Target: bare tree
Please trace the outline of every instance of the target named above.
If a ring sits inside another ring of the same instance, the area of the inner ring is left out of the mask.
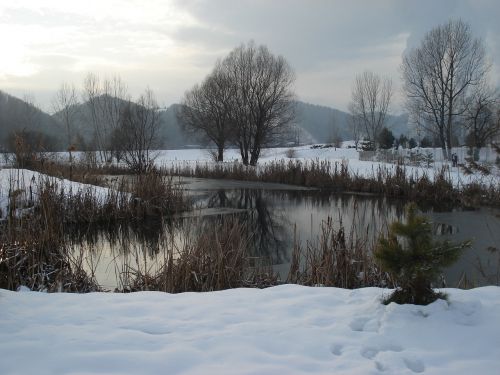
[[[341,147],[342,145],[343,140],[338,127],[337,125],[336,116],[332,114],[331,117],[330,121],[331,125],[331,129],[330,142],[337,148]]]
[[[485,60],[485,50],[481,40],[473,38],[468,24],[460,20],[450,20],[447,24],[438,26],[426,34],[420,46],[411,50],[403,56],[402,71],[404,83],[404,91],[407,97],[407,108],[414,122],[428,131],[432,132],[440,141],[444,157],[450,159],[454,126],[467,109],[466,98],[470,89],[480,84],[488,69],[488,65]]]
[[[353,137],[355,148],[357,151],[361,139],[362,133],[362,124],[359,118],[350,114],[347,119],[349,127],[350,130]]]
[[[480,148],[486,146],[487,142],[493,140],[496,135],[500,133],[500,125],[498,120],[496,111],[499,103],[499,98],[497,92],[485,84],[478,86],[467,100],[467,108],[464,114],[465,126],[468,132],[467,137],[467,142],[473,152],[476,159]]]
[[[78,100],[76,90],[74,86],[66,83],[63,83],[53,99],[52,105],[54,114],[61,120],[66,132],[67,150],[69,154],[70,170],[70,177],[71,179],[72,157],[72,152],[74,148],[73,144],[74,140],[73,128],[75,119],[78,113]]]
[[[193,132],[202,132],[204,137],[215,144],[217,148],[217,161],[223,161],[224,155],[224,150],[231,138],[231,101],[234,89],[227,74],[222,70],[220,63],[217,63],[215,69],[204,81],[201,85],[196,85],[185,94],[180,110],[178,113],[178,118],[186,130]]]
[[[136,103],[128,102],[121,112],[120,121],[120,127],[118,131],[118,138],[120,146],[123,151],[123,158],[125,162],[134,172],[139,173],[145,172],[150,168],[155,157],[153,151],[158,145],[158,138],[160,123],[160,118],[159,107],[155,98],[154,94],[150,89],[146,89],[145,93],[140,96]]]
[[[94,141],[100,157],[101,161],[108,161],[112,159],[113,155],[113,143],[111,139],[112,135],[116,132],[120,125],[121,113],[126,105],[130,100],[126,86],[122,80],[116,76],[110,79],[108,78],[102,80],[95,74],[89,73],[84,80],[84,88],[83,97],[86,102],[89,119],[94,128]]]
[[[293,120],[295,116],[294,105],[294,95],[291,89],[294,79],[294,74],[291,68],[282,56],[274,56],[265,45],[257,46],[252,42],[235,48],[222,62],[222,67],[233,87],[231,107],[234,129],[234,141],[239,148],[243,164],[256,165],[263,146],[276,139]]]
[[[94,129],[94,146],[98,152],[101,160],[106,160],[104,153],[105,148],[103,142],[104,138],[103,131],[101,124],[101,119],[99,105],[99,98],[101,94],[100,85],[100,80],[98,76],[92,73],[88,73],[84,80],[82,98],[85,103],[86,101],[88,120],[92,125]]]
[[[378,137],[382,129],[385,125],[393,92],[392,87],[392,81],[388,78],[383,78],[372,72],[366,71],[356,77],[352,91],[352,98],[349,107],[354,125],[358,130],[362,130],[367,138],[376,150],[378,143]]]

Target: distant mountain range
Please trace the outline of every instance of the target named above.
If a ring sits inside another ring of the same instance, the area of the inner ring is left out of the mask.
[[[4,93],[0,91],[0,144],[6,146],[9,135],[16,131],[26,130],[39,132],[51,137],[54,147],[63,149],[67,147],[65,140],[65,132],[60,120],[60,114],[49,115],[20,99]],[[352,139],[352,134],[348,122],[348,113],[330,107],[316,105],[298,101],[296,105],[296,117],[295,128],[299,143],[327,143],[332,141],[337,134],[344,140]],[[176,113],[180,104],[172,104],[171,106],[161,111],[160,142],[163,148],[183,148],[201,144],[199,140],[185,134],[177,120]],[[76,138],[82,143],[90,144],[95,133],[89,120],[90,116],[87,104],[79,104],[77,110],[78,114],[75,119],[73,129]],[[409,134],[408,115],[388,116],[388,126],[397,138],[400,134]]]

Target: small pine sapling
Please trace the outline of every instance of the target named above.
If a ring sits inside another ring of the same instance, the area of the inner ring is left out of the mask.
[[[385,303],[395,302],[400,304],[409,303],[421,305],[429,304],[439,298],[445,298],[446,296],[433,290],[432,284],[445,266],[449,266],[457,260],[464,249],[470,246],[470,241],[454,244],[449,241],[434,241],[432,237],[432,226],[426,217],[417,214],[417,208],[414,203],[407,206],[407,223],[395,222],[391,224],[387,237],[381,237],[375,250],[374,255],[383,270],[389,273],[398,286],[394,292],[386,299]]]

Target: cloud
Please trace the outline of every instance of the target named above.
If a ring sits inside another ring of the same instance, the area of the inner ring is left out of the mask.
[[[21,0],[0,3],[0,43],[5,52],[0,60],[0,86],[5,89],[25,87],[28,92],[34,87],[43,92],[55,91],[63,78],[78,84],[88,71],[104,74],[119,74],[130,83],[131,90],[140,90],[148,84],[166,104],[180,99],[184,92],[208,73],[217,59],[223,57],[233,48],[252,39],[269,47],[273,52],[284,56],[296,71],[298,96],[304,100],[346,109],[350,96],[350,86],[356,74],[368,69],[390,76],[398,85],[400,60],[403,53],[418,44],[427,31],[452,17],[461,18],[470,23],[474,34],[483,38],[493,63],[492,76],[497,82],[500,77],[500,26],[496,19],[500,11],[500,4],[495,0],[426,0],[420,1],[398,0],[318,1],[296,0],[281,1],[259,0],[216,0],[210,1],[182,0],[89,0],[85,2],[54,0]]]

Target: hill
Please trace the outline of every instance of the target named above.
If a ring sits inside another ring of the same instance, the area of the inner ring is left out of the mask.
[[[55,119],[32,104],[3,92],[0,90],[0,148],[11,150],[13,147],[13,134],[24,132],[35,142],[42,144],[44,149],[51,150],[56,150],[63,147],[63,139],[64,133],[61,124]]]
[[[299,101],[296,103],[297,119],[297,125],[313,137],[314,142],[325,143],[331,142],[336,132],[340,135],[342,139],[347,140],[352,139],[352,135],[348,121],[349,114],[340,110],[325,106],[315,105]],[[408,121],[408,116],[405,114],[397,116],[388,115],[387,126],[394,134],[397,137],[402,134],[408,134],[409,130]]]
[[[20,99],[7,94],[0,91],[0,143],[5,149],[9,143],[9,137],[14,131],[18,132],[23,130],[46,136],[51,149],[65,150],[67,146],[66,132],[61,123],[61,113],[56,113],[51,116],[32,105]],[[344,140],[353,139],[348,121],[349,114],[334,108],[296,101],[296,121],[294,125],[294,140],[303,143],[330,143],[337,133]],[[183,148],[202,144],[201,139],[185,133],[178,121],[176,114],[180,104],[173,104],[167,108],[160,111],[161,122],[158,140],[162,148],[168,149]],[[91,119],[91,113],[87,102],[76,105],[73,129],[73,140],[79,149],[88,147],[92,144],[94,137],[94,130]],[[399,116],[388,116],[388,126],[396,136],[408,133],[408,116],[404,114]],[[126,103],[122,99],[114,98],[117,108]]]

